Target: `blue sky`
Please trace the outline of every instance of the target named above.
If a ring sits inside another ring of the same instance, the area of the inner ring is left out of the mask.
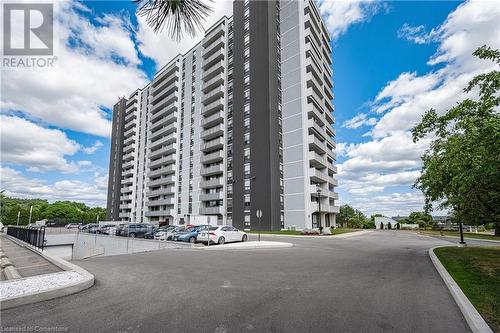
[[[401,1],[385,2],[363,1],[335,1],[319,0],[318,4],[332,36],[336,129],[337,133],[340,203],[348,203],[368,214],[379,212],[387,215],[404,214],[422,208],[423,197],[410,186],[418,175],[421,155],[429,143],[412,144],[408,132],[427,108],[434,107],[442,111],[464,97],[461,89],[472,76],[490,69],[490,64],[477,61],[470,54],[484,43],[498,48],[500,10],[493,1],[456,2],[448,1],[423,2]],[[67,199],[86,202],[92,205],[105,205],[109,154],[110,108],[118,98],[145,84],[155,71],[178,53],[190,49],[198,38],[185,38],[181,44],[176,44],[165,34],[155,35],[142,19],[135,16],[133,3],[126,1],[97,1],[89,2],[61,1],[55,3],[56,31],[55,53],[58,58],[54,68],[31,71],[24,69],[8,69],[2,73],[2,187],[8,194],[20,197],[38,197],[53,200]],[[231,15],[231,1],[217,1],[207,27],[223,15]]]

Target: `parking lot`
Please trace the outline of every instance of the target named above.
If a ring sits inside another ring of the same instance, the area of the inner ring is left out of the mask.
[[[409,332],[469,332],[469,328],[443,282],[435,270],[427,254],[429,247],[450,243],[444,240],[401,231],[377,231],[344,239],[328,238],[286,238],[286,242],[294,242],[293,248],[220,251],[198,251],[190,248],[176,250],[158,251],[87,259],[75,262],[96,276],[96,285],[88,290],[72,296],[44,302],[2,312],[2,327],[18,326],[67,327],[70,331],[141,332],[239,332],[244,331],[267,332],[376,332],[380,331]],[[277,240],[278,237],[265,235],[262,240]],[[257,238],[251,234],[250,240]]]

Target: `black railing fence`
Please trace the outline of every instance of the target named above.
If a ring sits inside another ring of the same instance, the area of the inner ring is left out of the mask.
[[[8,226],[7,230],[7,234],[18,239],[23,241],[31,245],[39,248],[43,250],[44,246],[45,238],[45,226],[33,227],[26,227]]]

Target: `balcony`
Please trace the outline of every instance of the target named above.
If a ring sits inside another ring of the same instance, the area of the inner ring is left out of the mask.
[[[327,166],[328,162],[325,156],[321,156],[321,155],[313,151],[309,151],[308,154],[309,161],[312,166],[316,168],[326,168]]]
[[[334,110],[333,104],[332,103],[330,99],[326,98],[324,100],[324,104],[328,112],[333,112]]]
[[[330,176],[328,178],[328,182],[335,187],[338,187],[338,180]]]
[[[150,104],[151,110],[152,108],[152,113],[158,112],[161,107],[158,108],[159,105],[167,106],[169,104],[179,100],[179,95],[180,95],[178,91],[175,91],[167,95],[163,94],[158,98],[155,98]]]
[[[173,197],[168,199],[149,200],[146,202],[146,206],[165,206],[174,205],[174,201]]]
[[[128,168],[130,169],[123,170],[121,175],[124,177],[131,176],[134,174],[134,168]]]
[[[309,185],[309,193],[313,196],[317,198],[318,194],[318,186],[314,185]],[[325,198],[329,196],[329,190],[319,187],[320,191],[320,197]]]
[[[149,135],[149,139],[153,142],[158,139],[165,135],[175,132],[177,129],[177,123],[170,123],[172,124],[161,127],[155,131],[150,133]]]
[[[132,192],[132,186],[126,186],[128,187],[123,187],[120,189],[120,193],[127,193]]]
[[[203,189],[211,188],[222,187],[224,182],[223,177],[218,178],[209,180],[204,180],[200,182],[200,188],[205,188]]]
[[[206,164],[216,162],[224,159],[224,154],[223,150],[218,150],[218,151],[204,155],[201,157],[200,162]]]
[[[211,176],[217,174],[223,173],[224,169],[224,165],[223,164],[219,164],[217,165],[216,165],[208,167],[202,167],[200,171],[200,174],[203,176]]]
[[[154,105],[159,104],[157,103],[165,99],[168,101],[172,101],[173,100],[178,99],[178,84],[179,83],[175,82],[174,83],[170,85],[163,90],[151,99],[151,104]]]
[[[203,60],[202,64],[202,68],[205,70],[213,65],[213,64],[222,59],[224,59],[225,53],[225,49],[224,47],[220,47],[214,51],[209,57]]]
[[[201,138],[205,140],[209,140],[219,136],[223,135],[224,131],[224,124],[219,124],[214,127],[212,127],[201,132]]]
[[[320,154],[322,154],[326,153],[327,149],[325,143],[320,140],[314,135],[309,135],[308,138],[309,148]]]
[[[160,69],[160,70],[155,76],[153,80],[152,86],[154,87],[160,84],[165,80],[170,80],[172,76],[178,75],[177,74],[178,69],[179,71],[179,67],[178,62],[176,62],[169,66],[170,67]]]
[[[335,174],[339,173],[338,172],[338,168],[334,165],[330,163],[328,165],[328,169],[332,171]]]
[[[223,199],[223,194],[222,192],[219,192],[215,193],[201,193],[199,199],[200,197],[200,201],[210,201],[219,200]]]
[[[147,182],[147,186],[150,187],[164,185],[170,185],[175,183],[175,177],[173,176],[168,176],[170,177],[165,177],[153,180],[151,180]]]
[[[134,153],[132,152],[130,153],[124,154],[123,157],[122,156],[124,162],[129,161],[134,159]]]
[[[123,143],[124,146],[127,146],[131,144],[135,143],[135,135],[134,135],[132,136],[131,136],[124,140]]]
[[[174,127],[176,126],[175,123],[177,119],[177,113],[172,108],[169,113],[161,111],[158,113],[162,113],[165,115],[162,117],[157,117],[153,120],[155,121],[150,121],[149,124],[150,132],[155,132],[163,127],[171,126]]]
[[[128,178],[121,179],[121,184],[126,186],[131,185],[132,185],[133,181],[133,177],[126,177]]]
[[[135,145],[131,144],[132,145],[125,145],[123,148],[123,154],[126,155],[132,153],[133,156],[133,153],[131,152],[135,151]]]
[[[153,170],[149,171],[148,176],[149,177],[153,177],[157,176],[170,174],[175,173],[175,165],[168,165],[170,166],[160,168]]]
[[[172,216],[172,210],[170,209],[166,209],[168,210],[153,210],[155,211],[150,210],[146,211],[145,214],[146,217],[159,217],[168,216]]]
[[[315,182],[318,183],[326,183],[328,180],[328,175],[325,173],[321,172],[321,171],[314,168],[310,168],[309,170],[310,179]]]
[[[203,92],[205,93],[216,87],[221,85],[224,81],[225,80],[225,76],[224,73],[220,73],[209,80],[203,84],[202,89]]]
[[[171,155],[166,156],[159,159],[153,160],[150,161],[149,166],[150,168],[154,168],[175,163],[176,159],[175,158],[175,154],[171,154]]]
[[[331,112],[325,112],[325,116],[326,122],[330,125],[334,124],[335,123],[335,119],[333,115],[332,116]]]
[[[210,116],[206,117],[202,119],[201,124],[203,128],[208,128],[212,127],[217,124],[222,123],[224,119],[224,115],[223,111],[220,111]]]
[[[203,100],[203,104],[209,104],[215,100],[224,96],[225,88],[224,84],[216,87],[208,93],[204,95]]]
[[[157,122],[158,117],[163,117],[177,110],[177,101],[175,100],[165,100],[155,105],[151,108],[151,121],[153,124],[156,120]]]
[[[135,127],[132,128],[128,130],[124,133],[124,137],[125,139],[135,134],[136,132]]]
[[[203,76],[203,80],[206,81],[210,80],[212,78],[216,75],[224,71],[224,65],[225,65],[223,60],[220,60],[220,61],[214,64],[213,66],[206,70]]]
[[[222,23],[220,25],[214,28],[207,34],[205,36],[202,43],[203,47],[207,48],[207,46],[214,44],[214,42],[217,37],[222,38],[223,34],[224,36],[225,31],[224,29],[225,25],[226,24]]]
[[[338,200],[339,196],[337,192],[331,191],[330,190],[329,195],[330,199],[337,200]]]
[[[323,137],[325,136],[325,131],[321,126],[321,125],[316,122],[312,119],[309,119],[308,121],[308,125],[309,131],[311,134],[311,130],[315,130],[317,134]]]
[[[161,156],[166,155],[164,156],[169,155],[175,152],[176,150],[176,143],[165,146],[164,146],[161,148],[150,152],[149,156],[147,156],[151,159],[154,159]]]
[[[222,137],[218,137],[220,138],[209,141],[206,142],[201,145],[202,146],[201,150],[204,152],[206,152],[223,148],[224,144],[224,140]]]
[[[125,218],[129,219],[130,217],[130,212],[120,212],[119,214],[119,218]]]
[[[120,204],[119,207],[121,209],[132,209],[132,204],[128,203],[124,204]]]
[[[222,97],[202,107],[202,109],[201,114],[204,116],[209,116],[218,111],[220,111],[223,109],[224,105],[224,98]]]
[[[146,192],[146,196],[149,197],[157,196],[162,195],[174,195],[174,189],[171,185],[170,187],[157,189],[158,190],[150,190]]]
[[[159,149],[162,145],[163,146],[169,145],[175,143],[177,139],[177,135],[175,132],[168,135],[166,135],[157,139],[153,142],[151,142],[150,147],[151,150]]]
[[[200,207],[199,212],[200,215],[212,215],[221,214],[223,213],[223,209],[222,206],[217,206],[215,207]]]
[[[174,72],[165,79],[163,80],[159,80],[153,81],[152,89],[151,90],[151,94],[153,97],[160,93],[163,90],[176,84],[176,82],[179,78],[177,72]]]

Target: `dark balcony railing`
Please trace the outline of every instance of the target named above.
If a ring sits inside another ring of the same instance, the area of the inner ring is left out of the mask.
[[[36,227],[30,228],[32,227],[26,227],[8,226],[7,230],[7,234],[31,245],[39,248],[43,250],[44,246],[45,238],[45,226]]]

